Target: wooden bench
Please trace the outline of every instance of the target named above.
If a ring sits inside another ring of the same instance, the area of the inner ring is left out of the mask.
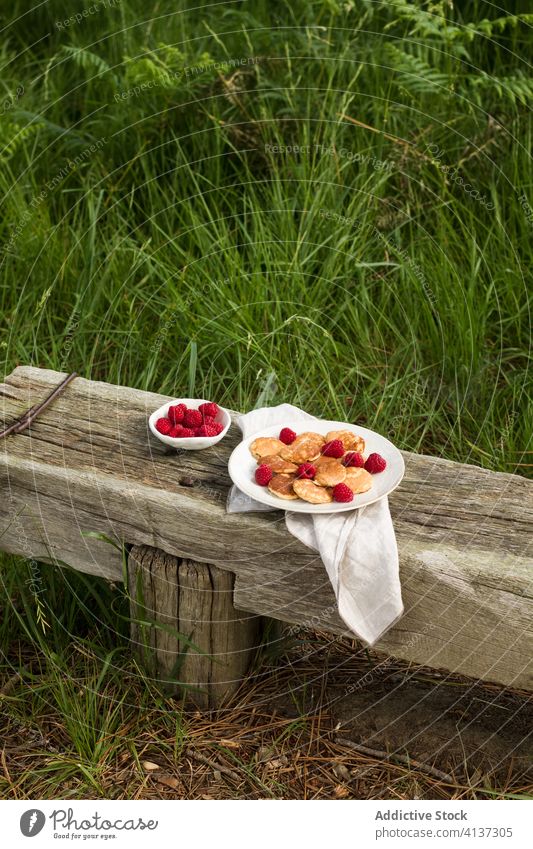
[[[148,432],[147,416],[168,398],[148,392],[76,378],[25,432],[2,439],[0,449],[0,549],[30,558],[60,561],[87,573],[122,582],[126,572],[120,550],[87,532],[104,534],[127,545],[127,569],[133,616],[132,637],[157,675],[198,687],[199,704],[216,705],[238,685],[258,641],[259,616],[342,634],[347,630],[338,616],[334,595],[320,558],[287,533],[282,512],[227,514],[225,508],[229,485],[227,458],[241,436],[234,424],[221,444],[201,452],[171,452]],[[533,689],[531,560],[527,555],[532,529],[532,484],[524,478],[405,452],[406,476],[390,500],[399,546],[405,615],[376,648],[399,658],[521,688]],[[6,424],[45,396],[65,375],[32,367],[18,367],[0,386],[0,418]],[[187,636],[201,651],[192,648],[174,632]],[[164,627],[146,625],[151,619]]]

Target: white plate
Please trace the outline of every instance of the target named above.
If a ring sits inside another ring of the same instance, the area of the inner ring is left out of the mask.
[[[281,427],[277,425],[262,430],[245,439],[235,448],[230,457],[228,465],[229,474],[234,484],[243,492],[257,501],[275,508],[295,512],[319,514],[348,511],[373,503],[387,495],[397,487],[403,478],[405,470],[404,460],[400,452],[389,440],[377,433],[366,428],[337,421],[313,420],[305,421],[300,420],[295,422],[287,422],[283,426],[291,428],[298,434],[307,431],[314,431],[324,435],[333,430],[349,430],[365,439],[365,457],[374,452],[379,453],[387,461],[387,467],[383,472],[373,475],[373,486],[369,491],[354,496],[353,501],[348,503],[311,504],[302,500],[294,501],[286,501],[271,494],[267,487],[258,486],[253,476],[258,464],[250,453],[249,444],[259,437],[278,437]]]

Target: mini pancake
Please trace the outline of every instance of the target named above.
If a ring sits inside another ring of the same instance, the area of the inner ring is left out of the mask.
[[[363,468],[353,467],[346,468],[346,476],[343,482],[356,494],[365,492],[371,489],[373,483],[371,474]]]
[[[264,457],[280,454],[281,449],[285,447],[283,443],[276,438],[268,437],[258,437],[250,445],[250,450],[255,459],[258,460]]]
[[[336,459],[322,456],[315,463],[316,472],[314,480],[319,485],[328,487],[332,487],[344,481],[346,477],[346,468]]]
[[[349,430],[330,431],[326,437],[326,441],[340,440],[342,443],[345,451],[353,451],[363,453],[365,445],[364,439],[356,434]]]
[[[296,438],[293,443],[287,446],[283,446],[281,452],[281,457],[287,461],[299,464],[317,459],[320,455],[321,448],[324,443],[323,436],[313,433],[303,433]]]
[[[297,500],[298,497],[293,490],[293,484],[296,480],[295,475],[283,474],[275,474],[268,484],[269,491],[274,495],[285,500]]]
[[[299,441],[306,439],[312,439],[321,443],[321,444],[325,444],[326,439],[323,435],[316,432],[312,432],[303,432],[297,436],[292,445],[298,444]]]
[[[323,487],[319,486],[310,480],[296,479],[293,484],[294,492],[302,499],[307,502],[314,504],[329,503],[333,501],[331,491]]]
[[[257,461],[258,465],[264,464],[270,467],[270,468],[274,473],[283,474],[288,474],[295,473],[299,467],[296,464],[286,461],[279,455],[267,455],[269,456],[259,458]]]

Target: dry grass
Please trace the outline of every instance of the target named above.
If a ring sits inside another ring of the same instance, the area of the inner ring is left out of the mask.
[[[19,678],[10,680],[2,700],[3,748],[1,758],[0,793],[3,798],[68,798],[185,799],[270,798],[296,799],[405,798],[462,799],[525,796],[533,792],[533,775],[526,743],[532,717],[530,694],[452,677],[369,654],[350,641],[307,632],[274,663],[261,665],[225,707],[211,714],[185,709],[177,699],[165,697],[140,679],[132,667],[99,694],[101,714],[116,712],[116,726],[103,723],[92,750],[83,757],[79,737],[65,719],[65,712],[35,701],[38,679],[30,692]],[[31,699],[34,712],[31,724],[23,724],[20,717]],[[86,697],[86,687],[76,678],[80,702]],[[357,687],[364,675],[367,684]],[[447,744],[438,748],[441,737]],[[389,722],[382,720],[388,710]]]

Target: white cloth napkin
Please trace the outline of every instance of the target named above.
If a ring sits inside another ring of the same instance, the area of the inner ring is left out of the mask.
[[[336,595],[340,617],[355,634],[370,645],[374,644],[403,614],[397,545],[387,497],[372,504],[352,511],[327,514],[307,514],[285,511],[285,519],[288,530],[310,548],[319,552]],[[290,404],[257,409],[236,419],[244,438],[278,423],[282,427],[288,422],[311,420],[315,418]],[[230,491],[227,503],[227,512],[261,511],[273,509],[252,499],[233,486]]]

